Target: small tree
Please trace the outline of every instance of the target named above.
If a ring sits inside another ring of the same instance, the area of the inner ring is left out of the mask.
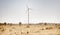
[[[4,25],[6,25],[6,22],[4,22]]]
[[[47,25],[47,23],[44,23],[44,25]]]
[[[21,22],[19,22],[19,25],[21,25]]]

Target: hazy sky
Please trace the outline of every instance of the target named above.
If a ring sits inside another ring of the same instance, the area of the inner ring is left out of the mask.
[[[46,22],[55,23],[56,22],[57,23],[58,22],[59,24],[60,20],[60,0],[0,0],[0,22],[10,22],[14,23],[12,22],[16,23],[20,22],[25,23],[27,23],[27,4],[29,7],[30,8],[33,10],[30,10],[30,23],[34,22],[33,23],[37,22],[35,23],[40,22]]]

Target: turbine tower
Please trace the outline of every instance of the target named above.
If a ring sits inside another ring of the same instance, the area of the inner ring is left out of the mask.
[[[27,5],[28,16],[28,25],[29,23],[29,16],[30,12],[29,14],[30,9]]]
[[[29,8],[29,5],[28,7],[30,0],[27,0],[27,6],[26,4],[27,8],[28,15],[27,13],[28,17],[28,25],[30,22],[29,23],[30,19],[29,16],[30,18],[30,13],[29,13],[31,8]]]
[[[28,23],[27,28],[29,28],[30,18],[30,10],[33,10],[28,6],[30,1],[31,0],[27,0],[27,6],[26,4],[27,8],[27,13],[28,11],[27,15],[28,19]]]

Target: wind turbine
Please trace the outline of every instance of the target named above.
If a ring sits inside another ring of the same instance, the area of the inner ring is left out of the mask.
[[[29,18],[30,14],[29,11],[30,13],[30,9],[27,4],[27,9],[28,15],[27,13],[28,17],[28,25],[29,23]]]
[[[28,14],[27,13],[28,17],[28,23],[27,28],[29,28],[29,25],[30,21],[29,23],[30,19],[30,10],[33,10],[27,6],[27,10]]]
[[[29,5],[28,7],[30,0],[26,1],[29,3],[26,5],[28,14],[27,13],[28,17],[28,24],[29,26],[30,17],[29,19],[30,15],[30,10],[31,10],[33,9],[29,8]]]

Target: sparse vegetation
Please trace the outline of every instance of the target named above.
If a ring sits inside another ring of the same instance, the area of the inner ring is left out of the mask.
[[[44,23],[44,25],[47,25],[47,23]]]
[[[50,30],[54,28],[52,27],[46,27],[46,30]]]
[[[30,24],[29,26],[28,24],[21,24],[21,26],[19,24],[12,24],[12,23],[11,24],[6,24],[5,26],[4,23],[0,25],[0,35],[2,35],[2,32],[4,35],[14,35],[15,34],[15,35],[30,35],[31,34],[31,35],[47,35],[50,34],[50,35],[52,34],[55,35],[56,34],[56,35],[60,35],[60,25],[57,24],[57,25],[51,25],[51,24],[42,24],[42,25],[39,25],[39,24]],[[11,27],[10,25],[12,25]],[[56,34],[57,32],[58,34]],[[57,29],[56,26],[57,26]],[[3,32],[4,32],[4,33]],[[7,34],[8,33],[8,34]]]
[[[6,25],[6,22],[4,22],[4,25]]]
[[[27,24],[26,28],[30,28],[29,24],[28,26]]]
[[[21,22],[19,22],[19,25],[21,25]]]

